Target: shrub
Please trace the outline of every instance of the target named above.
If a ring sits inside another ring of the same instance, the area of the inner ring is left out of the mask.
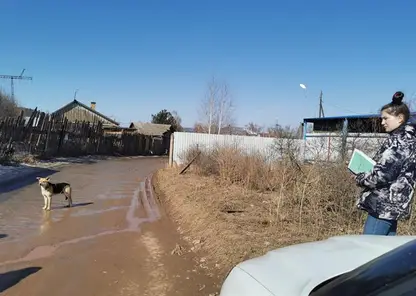
[[[253,190],[260,193],[270,193],[274,196],[270,211],[272,215],[272,222],[276,223],[282,220],[289,219],[299,227],[308,226],[314,226],[315,231],[326,229],[330,231],[354,228],[358,223],[362,223],[362,213],[355,208],[355,202],[358,195],[358,190],[344,164],[337,163],[325,164],[321,163],[307,164],[302,164],[296,161],[292,154],[288,154],[278,160],[271,161],[260,155],[252,155],[244,153],[236,147],[218,147],[208,150],[201,150],[193,146],[188,152],[185,158],[188,162],[200,153],[193,165],[194,173],[204,176],[214,176],[218,183],[225,186],[235,184],[249,190]]]

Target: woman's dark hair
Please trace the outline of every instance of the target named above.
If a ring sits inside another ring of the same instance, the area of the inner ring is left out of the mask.
[[[383,106],[380,111],[384,111],[391,115],[396,116],[403,115],[404,119],[404,123],[405,123],[409,120],[410,116],[410,111],[408,107],[405,103],[402,102],[404,97],[404,93],[400,91],[399,91],[394,94],[392,98],[392,102]]]

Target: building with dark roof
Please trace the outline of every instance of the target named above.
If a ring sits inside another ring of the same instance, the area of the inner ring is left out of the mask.
[[[171,125],[167,124],[157,124],[146,122],[132,122],[129,127],[131,129],[135,129],[139,134],[153,136],[163,136],[166,134],[171,132]]]
[[[308,136],[312,136],[315,134],[327,134],[344,132],[356,134],[385,134],[385,132],[381,125],[380,114],[367,114],[365,115],[359,115],[337,116],[332,117],[310,118],[305,118],[303,121],[303,136],[304,140]],[[416,122],[416,112],[412,112],[409,122]]]
[[[168,152],[170,148],[170,139],[172,132],[172,126],[169,124],[157,124],[146,122],[131,122],[129,129],[135,129],[138,134],[146,136],[146,143],[145,145],[147,150],[151,150],[152,154],[156,154],[160,155]]]

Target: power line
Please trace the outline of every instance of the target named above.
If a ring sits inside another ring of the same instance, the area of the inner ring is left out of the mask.
[[[359,115],[363,113],[358,113],[356,112],[343,107],[341,107],[332,103],[328,103],[327,101],[322,101],[326,104],[330,106],[334,107],[343,111],[349,112],[355,114],[355,115]]]

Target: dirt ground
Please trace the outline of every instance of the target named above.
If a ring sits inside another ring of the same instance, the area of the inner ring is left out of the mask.
[[[65,181],[72,184],[74,208],[65,208],[64,196],[56,196],[53,200],[51,212],[42,211],[43,201],[38,184],[34,183],[28,186],[0,195],[0,294],[5,295],[40,295],[75,295],[79,296],[106,295],[156,295],[160,296],[181,295],[217,295],[220,283],[217,275],[205,264],[204,252],[189,252],[191,246],[181,238],[176,225],[169,219],[153,194],[151,180],[151,174],[166,165],[166,160],[155,158],[131,158],[104,161],[93,164],[79,164],[66,167],[51,176],[51,181]]]
[[[237,184],[220,184],[221,180],[212,176],[200,176],[190,170],[185,174],[179,175],[180,168],[167,168],[158,171],[155,177],[155,186],[157,195],[163,197],[167,208],[169,208],[172,219],[179,225],[183,237],[192,245],[193,250],[201,250],[207,253],[207,263],[213,266],[222,281],[230,270],[237,264],[245,260],[262,255],[273,249],[305,242],[320,240],[334,235],[345,234],[357,234],[359,230],[356,223],[349,224],[344,222],[343,218],[329,212],[323,218],[337,223],[324,223],[316,218],[314,204],[305,202],[303,215],[299,215],[299,208],[292,195],[284,196],[279,190],[275,192],[263,192],[247,189]]]

